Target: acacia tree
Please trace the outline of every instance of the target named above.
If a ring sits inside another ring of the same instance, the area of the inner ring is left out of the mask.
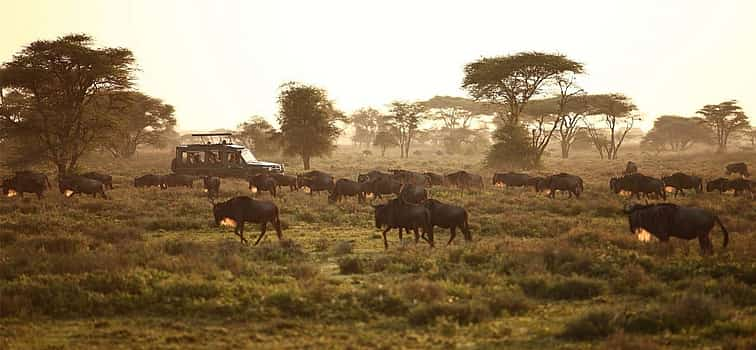
[[[729,100],[716,105],[706,105],[697,112],[703,116],[705,121],[712,129],[716,136],[718,147],[716,152],[720,153],[726,152],[729,138],[732,133],[739,130],[747,129],[749,126],[748,119],[740,106],[738,106],[736,100]]]
[[[588,107],[588,116],[595,117],[596,121],[592,122],[585,118],[584,123],[587,131],[600,154],[601,158],[606,154],[607,159],[612,160],[617,159],[617,154],[627,135],[633,127],[635,121],[640,119],[632,113],[636,110],[636,106],[632,102],[630,98],[624,95],[614,94],[590,95],[586,96]]]
[[[266,119],[261,116],[252,116],[248,121],[241,123],[238,127],[238,131],[234,133],[234,137],[243,145],[258,155],[271,155],[276,154],[279,149],[279,144],[276,139],[276,131],[270,123]]]
[[[112,100],[104,103],[108,105],[104,112],[109,111],[117,121],[104,143],[104,147],[116,158],[130,158],[135,154],[138,146],[145,144],[160,146],[176,124],[176,120],[174,116],[174,107],[160,100],[138,92],[129,91],[113,93],[104,97]]]
[[[403,159],[409,156],[410,147],[414,137],[416,135],[420,123],[425,117],[424,113],[426,109],[421,103],[412,103],[396,101],[391,103],[390,113],[386,118],[386,125],[390,127],[395,131],[400,148],[400,154]]]
[[[97,97],[132,87],[134,58],[132,52],[123,48],[94,48],[92,37],[82,34],[62,36],[55,40],[35,41],[16,54],[10,62],[4,63],[0,72],[0,85],[28,97],[32,111],[18,120],[4,118],[4,124],[15,134],[31,138],[42,147],[46,158],[56,165],[59,176],[66,175],[75,168],[81,156],[96,146],[99,140],[115,123],[107,113],[102,113],[103,106],[94,104],[103,101]]]
[[[281,126],[281,138],[283,142],[283,152],[288,155],[297,155],[302,158],[304,169],[309,171],[312,157],[330,154],[336,146],[335,141],[342,131],[336,125],[336,120],[343,120],[343,114],[334,108],[333,104],[328,98],[325,90],[309,85],[296,82],[289,82],[281,85],[278,99],[279,109],[278,121]]]
[[[711,142],[711,130],[706,126],[701,118],[687,118],[679,116],[665,115],[656,119],[653,127],[643,138],[642,142],[651,149],[662,147],[656,151],[660,152],[668,148],[672,151],[677,152],[684,151],[696,143],[707,143]]]
[[[351,116],[351,122],[354,128],[354,134],[351,138],[353,142],[359,145],[370,146],[376,136],[382,116],[380,112],[373,108],[363,108],[354,112]]]
[[[392,147],[397,147],[398,143],[395,133],[387,130],[384,130],[377,132],[373,142],[373,145],[381,148],[381,156],[385,156],[385,152],[387,148]]]
[[[420,103],[428,109],[428,115],[429,119],[440,123],[441,127],[432,131],[432,137],[436,143],[443,144],[448,153],[456,153],[462,150],[463,145],[471,143],[475,140],[478,132],[472,129],[473,123],[479,120],[483,114],[492,112],[490,106],[465,98],[460,97],[440,96],[436,96],[426,101]]]

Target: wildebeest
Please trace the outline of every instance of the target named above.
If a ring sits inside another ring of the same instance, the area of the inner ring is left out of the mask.
[[[408,184],[419,185],[423,186],[428,185],[428,178],[423,174],[411,171],[399,169],[391,169],[389,170],[392,174],[392,178],[399,182],[403,184]]]
[[[440,186],[444,185],[444,177],[443,175],[431,172],[426,172],[422,174],[427,178],[427,183],[431,185],[432,186]]]
[[[528,186],[531,176],[523,173],[508,172],[506,173],[495,173],[492,179],[492,183],[494,186],[499,185],[503,185],[509,187],[523,187]]]
[[[657,204],[643,205],[636,204],[624,209],[628,216],[630,232],[636,234],[641,228],[656,237],[662,242],[668,242],[670,236],[688,240],[698,238],[701,250],[704,254],[713,252],[713,248],[709,234],[715,223],[719,225],[724,235],[723,247],[727,246],[729,240],[728,233],[718,216],[705,209],[693,207],[686,207],[668,203],[661,203]]]
[[[103,183],[107,189],[113,189],[112,179],[111,175],[101,173],[92,171],[93,172],[88,172],[81,174],[81,176],[92,179],[97,180]]]
[[[733,163],[726,165],[726,175],[730,175],[734,173],[740,174],[743,177],[749,177],[750,173],[748,171],[747,166],[744,162],[740,162],[738,163]]]
[[[45,190],[51,187],[48,178],[45,174],[28,171],[17,171],[13,177],[4,179],[3,178],[1,186],[3,195],[10,196],[17,194],[21,197],[23,197],[23,193],[35,193],[39,199],[41,199]]]
[[[735,197],[745,192],[749,193],[752,198],[753,198],[754,187],[753,183],[749,180],[742,178],[736,178],[738,179],[729,180],[725,183],[724,187],[724,191],[733,190]]]
[[[650,194],[654,194],[663,199],[666,200],[666,193],[664,189],[664,181],[638,173],[610,179],[610,187],[613,192],[618,194],[623,191],[627,191],[631,192],[631,198],[634,194],[638,200],[641,194],[649,195]]]
[[[400,229],[400,240],[401,238],[401,230],[413,230],[416,244],[419,240],[420,236],[418,230],[423,229],[423,237],[433,248],[433,229],[430,212],[425,206],[404,203],[398,199],[392,199],[385,204],[377,205],[373,205],[375,212],[375,227],[379,229],[385,227],[384,231],[382,232],[385,250],[388,246],[386,235],[388,231],[394,228]]]
[[[399,194],[399,198],[405,203],[416,204],[421,204],[428,199],[428,194],[426,189],[422,185],[410,184],[403,184]]]
[[[272,223],[278,237],[279,241],[283,239],[278,207],[273,202],[255,200],[247,196],[239,196],[220,203],[213,203],[213,214],[216,225],[226,224],[235,227],[235,233],[240,239],[241,243],[248,243],[244,236],[244,226],[245,222],[256,223],[261,224],[261,231],[259,236],[254,244],[257,245],[265,235],[268,223]]]
[[[721,193],[727,190],[725,189],[726,185],[729,180],[726,178],[721,177],[707,182],[706,185],[706,190],[707,192],[711,192],[717,190]]]
[[[632,161],[628,161],[626,165],[626,167],[623,173],[623,175],[629,175],[638,173],[638,168],[636,164]]]
[[[701,178],[697,176],[688,175],[681,172],[677,172],[669,176],[662,177],[662,182],[663,180],[665,186],[667,186],[675,188],[674,196],[675,198],[679,192],[684,196],[684,189],[694,189],[698,193],[703,192],[703,182]]]
[[[583,180],[578,176],[565,173],[560,173],[546,177],[541,181],[537,181],[537,191],[540,191],[548,189],[550,192],[548,196],[551,198],[555,198],[555,192],[558,190],[569,192],[569,198],[571,198],[574,194],[577,199],[584,190]]]
[[[352,197],[356,196],[360,203],[364,202],[365,196],[363,188],[363,184],[349,179],[342,178],[336,181],[332,191],[330,192],[329,197],[329,202],[336,202],[341,201],[342,198],[346,196]]]
[[[470,241],[473,239],[469,229],[468,220],[468,213],[464,208],[457,206],[444,203],[434,199],[428,199],[424,204],[431,214],[431,225],[450,229],[450,238],[447,245],[451,244],[456,236],[456,229],[459,228],[462,232],[465,240]]]
[[[193,183],[196,179],[194,176],[181,174],[176,174],[172,173],[164,176],[163,179],[164,183],[164,187],[175,187],[184,186],[189,188],[193,188]]]
[[[272,176],[276,182],[278,187],[288,186],[291,192],[298,190],[297,184],[297,180],[296,176],[286,175],[277,173],[273,173]]]
[[[545,178],[540,176],[531,176],[527,181],[526,186],[532,186],[536,192],[539,192],[539,184],[541,184],[544,180],[545,182]]]
[[[483,189],[484,185],[482,176],[475,174],[473,174],[463,170],[445,175],[445,182],[462,189],[467,189],[472,187],[476,187],[481,190]]]
[[[388,173],[384,173],[376,170],[373,170],[365,174],[358,174],[358,182],[366,182],[374,180],[380,178],[385,177],[389,177],[393,174]]]
[[[165,180],[163,175],[147,174],[140,177],[134,178],[134,187],[150,187],[154,186],[163,189],[167,188],[165,184]]]
[[[305,187],[309,188],[311,196],[314,192],[327,191],[332,191],[334,184],[334,180],[333,176],[327,173],[320,171],[315,170],[300,174],[297,175],[297,187]]]
[[[253,176],[248,179],[248,189],[252,189],[254,186],[257,190],[257,192],[261,192],[266,191],[270,193],[275,198],[277,194],[277,183],[275,179],[269,174],[265,173],[261,173]]]
[[[68,176],[63,176],[58,180],[60,193],[70,197],[78,193],[89,194],[96,198],[97,194],[99,194],[106,199],[108,198],[104,191],[105,185],[100,181],[77,175],[72,175]]]
[[[371,193],[377,198],[382,198],[382,195],[386,195],[393,194],[399,195],[402,187],[402,184],[390,177],[380,177],[369,181],[360,183],[362,184],[363,192],[367,193]]]
[[[202,177],[203,182],[203,186],[207,193],[210,198],[214,198],[218,196],[220,192],[221,179],[217,177],[206,176]]]

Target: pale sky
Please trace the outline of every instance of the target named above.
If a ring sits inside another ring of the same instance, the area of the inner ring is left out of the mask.
[[[646,120],[642,128],[648,129],[654,117],[665,114],[692,115],[700,106],[737,98],[752,121],[756,121],[756,25],[756,1],[644,1],[294,1],[131,1],[119,0],[63,1],[1,0],[0,62],[6,62],[24,46],[37,39],[52,39],[68,33],[87,33],[94,36],[99,46],[122,46],[134,51],[139,68],[138,88],[175,106],[179,130],[205,130],[234,127],[255,113],[275,121],[277,86],[292,79],[325,88],[338,107],[347,112],[366,106],[382,108],[393,100],[417,100],[439,95],[467,96],[460,87],[464,65],[483,56],[503,55],[532,50],[562,53],[585,64],[588,73],[579,80],[589,93],[622,92],[633,98]]]

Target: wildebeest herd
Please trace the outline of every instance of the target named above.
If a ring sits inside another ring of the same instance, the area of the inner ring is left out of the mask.
[[[357,175],[356,180],[344,178],[336,179],[330,174],[315,170],[293,176],[280,174],[257,174],[248,178],[249,189],[255,192],[269,192],[272,197],[279,195],[280,188],[288,187],[290,192],[305,189],[311,196],[319,192],[327,192],[329,203],[339,202],[353,196],[359,203],[391,196],[384,204],[373,204],[375,227],[382,230],[384,247],[388,248],[387,232],[398,228],[400,241],[404,232],[413,232],[416,244],[421,238],[434,247],[434,226],[450,230],[450,237],[447,243],[451,245],[459,229],[466,241],[472,240],[466,208],[431,198],[427,189],[436,186],[448,186],[466,190],[479,191],[484,188],[483,176],[462,170],[446,174],[393,169],[385,172],[375,170]],[[725,236],[724,245],[728,243],[728,233],[718,217],[705,209],[679,206],[671,203],[641,204],[626,206],[631,232],[636,233],[642,229],[666,243],[670,237],[699,240],[702,252],[711,254],[712,246],[709,234],[715,223],[720,226]],[[283,237],[278,207],[273,202],[254,199],[248,196],[238,196],[216,204],[215,199],[220,195],[221,179],[216,177],[202,177],[203,187],[213,205],[215,224],[233,226],[242,243],[247,243],[244,233],[244,222],[261,224],[261,231],[255,244],[263,240],[268,224],[272,224],[279,238]],[[629,162],[621,175],[609,179],[609,189],[616,194],[624,193],[636,198],[667,200],[667,191],[684,196],[687,189],[699,193],[704,190],[704,180],[700,177],[679,172],[657,178],[641,174],[635,162]],[[579,198],[584,191],[584,182],[579,176],[563,173],[544,176],[533,176],[522,173],[509,172],[493,174],[492,185],[500,187],[533,187],[536,192],[546,192],[553,200],[557,191],[565,192],[571,197]],[[59,192],[67,197],[82,194],[108,199],[105,191],[113,188],[112,176],[97,172],[79,174],[58,178]],[[17,171],[14,176],[2,180],[1,186],[4,195],[10,197],[31,192],[41,199],[45,190],[51,187],[49,179],[45,174],[28,171]],[[705,191],[734,192],[736,197],[747,193],[753,200],[755,183],[745,178],[750,176],[745,162],[726,165],[726,175],[739,174],[740,178],[730,179],[722,177],[705,182]],[[147,174],[134,179],[133,187],[156,187],[161,189],[183,186],[191,188],[198,177],[176,174],[161,175]]]

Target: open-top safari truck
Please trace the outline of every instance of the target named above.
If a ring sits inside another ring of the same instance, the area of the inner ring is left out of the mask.
[[[234,144],[231,133],[203,133],[191,135],[199,142],[176,146],[176,153],[171,165],[171,169],[174,173],[199,176],[209,176],[247,178],[255,174],[267,172],[274,173],[284,173],[284,165],[275,163],[257,160],[251,151],[242,145]]]

